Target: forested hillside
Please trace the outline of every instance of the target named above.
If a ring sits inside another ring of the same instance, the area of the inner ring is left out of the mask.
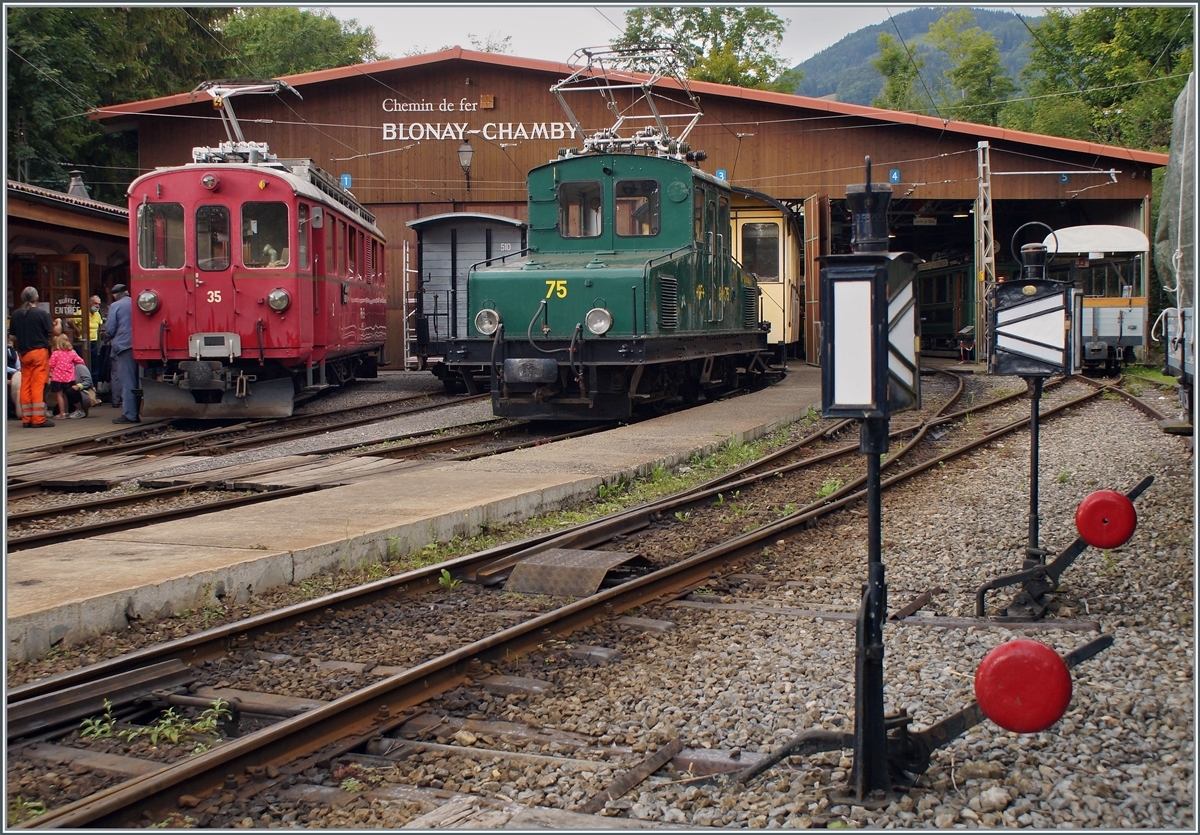
[[[878,40],[881,32],[903,40],[906,45],[926,61],[920,75],[927,80],[939,78],[947,67],[946,56],[923,42],[930,26],[952,9],[948,7],[930,7],[904,12],[883,23],[870,26],[854,32],[796,67],[805,75],[796,93],[816,97],[835,96],[837,101],[868,105],[883,92],[885,79],[871,62],[879,56]],[[996,38],[1001,55],[1001,64],[1011,78],[1016,79],[1029,60],[1031,34],[1014,12],[973,9],[976,26]],[[1032,28],[1042,21],[1041,17],[1028,17],[1024,20]],[[930,90],[941,85],[929,83]]]

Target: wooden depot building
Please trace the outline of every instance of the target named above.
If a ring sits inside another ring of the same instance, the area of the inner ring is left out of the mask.
[[[795,258],[781,252],[775,263],[795,270],[794,291],[776,302],[799,332],[796,345],[817,344],[817,256],[849,251],[850,219],[844,198],[847,185],[864,181],[864,156],[872,159],[873,178],[891,183],[894,197],[889,220],[893,251],[912,251],[926,260],[919,278],[925,351],[952,349],[956,334],[982,320],[982,285],[1018,270],[1009,246],[1016,230],[1033,220],[1055,229],[1082,224],[1127,225],[1149,234],[1152,169],[1167,164],[1166,155],[805,97],[693,82],[703,113],[688,141],[708,156],[700,166],[788,217],[783,236],[795,242]],[[553,159],[560,148],[581,146],[581,136],[549,88],[575,71],[572,65],[454,48],[442,52],[290,76],[284,79],[302,95],[240,96],[236,110],[248,140],[266,141],[279,157],[306,157],[349,184],[353,194],[373,212],[387,239],[389,282],[389,357],[405,356],[405,321],[416,298],[414,277],[423,264],[417,242],[427,233],[443,243],[486,252],[492,238],[519,246],[527,216],[525,178],[530,169]],[[138,131],[141,169],[186,164],[195,145],[214,145],[226,138],[210,98],[183,94],[105,108],[94,115],[112,131]],[[574,96],[569,103],[585,132],[612,125],[613,115],[598,94],[591,100]],[[476,258],[450,251],[436,259],[464,272]],[[664,96],[683,96],[673,82],[663,81]],[[466,272],[449,277],[464,287]]]

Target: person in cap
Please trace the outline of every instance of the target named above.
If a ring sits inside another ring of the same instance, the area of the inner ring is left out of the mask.
[[[10,333],[14,336],[21,367],[20,409],[23,426],[33,428],[54,427],[54,422],[45,417],[45,394],[49,379],[49,365],[51,338],[62,333],[61,319],[52,319],[46,310],[38,306],[39,295],[37,289],[31,286],[22,291],[22,306],[13,312],[10,323]]]
[[[138,382],[138,368],[132,352],[132,303],[125,284],[116,284],[112,289],[113,301],[109,308],[109,316],[105,326],[105,332],[109,337],[111,349],[111,376],[114,404],[119,400],[122,408],[122,415],[112,421],[117,424],[140,423],[136,404],[132,392]]]

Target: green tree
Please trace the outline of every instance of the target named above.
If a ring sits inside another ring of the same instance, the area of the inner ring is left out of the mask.
[[[477,51],[489,53],[507,54],[511,53],[512,47],[512,36],[510,35],[500,38],[496,33],[490,33],[482,38],[473,34],[468,34],[469,40],[473,48]]]
[[[380,60],[385,57],[379,53],[373,28],[359,26],[356,20],[341,21],[327,11],[313,12],[290,7],[242,7],[234,10],[220,26],[220,34],[228,48],[237,53],[239,66],[244,67],[243,73],[261,77],[275,77]]]
[[[951,65],[945,72],[946,83],[941,88],[942,116],[981,124],[996,125],[1005,101],[1017,90],[1017,85],[1002,68],[1000,51],[994,36],[974,25],[974,14],[967,8],[959,8],[948,13],[929,27],[928,42],[948,56]]]
[[[1049,9],[1041,25],[1035,28],[1030,60],[1022,74],[1027,93],[1026,100],[1010,104],[1003,110],[1001,122],[1004,126],[1134,148],[1162,151],[1169,145],[1172,107],[1193,67],[1194,10],[1186,7],[1090,8],[1071,13],[1061,9]]]
[[[680,55],[690,79],[786,93],[794,92],[803,75],[790,69],[778,53],[788,23],[769,9],[760,7],[685,7],[654,6],[634,8],[625,13],[625,33],[612,44],[617,48],[649,47],[660,43],[670,45]]]
[[[109,135],[87,115],[98,107],[189,91],[204,80],[234,76],[277,75],[378,59],[373,31],[351,21],[343,25],[325,13],[301,12],[292,8],[124,7],[90,8],[70,5],[59,7],[7,7],[7,177],[61,191],[71,168],[83,170],[93,198],[122,205],[128,183],[138,175],[136,134]]]
[[[7,177],[59,190],[67,184],[67,170],[81,168],[95,198],[123,204],[126,184],[136,176],[136,143],[128,136],[111,137],[86,115],[97,107],[188,90],[202,79],[226,74],[228,54],[210,35],[207,29],[226,11],[200,8],[89,8],[65,6],[7,8]]]
[[[872,62],[886,81],[883,93],[872,102],[874,106],[897,111],[920,112],[928,109],[931,103],[921,84],[919,73],[925,67],[925,60],[918,52],[911,55],[889,34],[885,32],[880,34],[878,41],[880,57]]]

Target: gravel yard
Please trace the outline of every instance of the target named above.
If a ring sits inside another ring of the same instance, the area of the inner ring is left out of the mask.
[[[1168,436],[1122,401],[1100,399],[1043,423],[1041,439],[1041,539],[1053,554],[1075,539],[1074,509],[1094,489],[1126,490],[1147,474],[1157,479],[1137,502],[1140,527],[1128,544],[1107,552],[1089,548],[1066,573],[1052,612],[1061,619],[1096,620],[1116,644],[1073,670],[1074,696],[1064,719],[1044,733],[1017,735],[986,721],[935,753],[929,771],[878,812],[842,804],[832,796],[849,776],[849,751],[789,759],[739,789],[726,778],[698,782],[686,774],[651,777],[602,813],[692,827],[1178,828],[1195,829],[1194,542],[1193,461],[1182,438]],[[569,810],[675,736],[688,747],[767,753],[806,729],[852,730],[854,625],[790,613],[785,608],[853,613],[866,572],[866,513],[861,505],[820,520],[811,530],[765,548],[759,561],[679,602],[644,607],[634,615],[673,622],[668,632],[637,632],[606,623],[570,636],[571,644],[616,648],[621,656],[599,669],[570,658],[557,643],[486,672],[546,680],[551,690],[538,698],[497,695],[477,683],[449,692],[425,705],[431,713],[549,728],[584,735],[590,746],[571,752],[525,746],[524,752],[549,756],[546,763],[417,749],[388,768],[354,773],[376,787],[412,785]],[[940,589],[923,611],[930,625],[890,624],[884,629],[887,710],[908,708],[918,730],[963,707],[972,697],[974,668],[990,649],[1015,637],[1031,637],[1066,653],[1095,635],[1049,628],[1033,632],[935,626],[937,616],[970,617],[979,584],[1019,569],[1027,534],[1029,434],[1018,433],[884,493],[883,541],[891,610],[928,589]],[[206,669],[211,683],[331,699],[387,671],[338,672],[317,666],[325,658],[409,665],[420,657],[401,657],[403,637],[388,629],[398,612],[376,610],[371,628],[346,627],[255,649],[289,654],[290,660],[219,661]],[[347,792],[345,764],[305,775],[331,794],[319,803],[300,781],[275,797],[200,820],[200,826],[400,827],[431,809],[425,804]],[[467,604],[416,607],[401,616],[412,632],[425,634],[424,652],[447,651],[499,616],[521,618],[557,605],[545,596],[485,595],[472,587]],[[436,742],[503,750],[507,742],[446,731]],[[32,789],[40,772],[9,771],[9,792]],[[988,597],[993,610],[1012,597],[1010,588]]]
[[[1169,437],[1122,403],[1102,401],[1042,426],[1042,543],[1057,552],[1074,538],[1073,514],[1080,499],[1097,488],[1126,489],[1147,473],[1158,479],[1137,503],[1141,525],[1130,543],[1106,553],[1090,548],[1064,576],[1059,616],[1096,618],[1117,639],[1113,647],[1074,670],[1074,698],[1063,720],[1044,733],[1017,736],[986,721],[935,754],[931,768],[902,799],[878,813],[835,803],[828,788],[846,779],[850,759],[837,752],[783,764],[736,793],[724,780],[708,785],[648,781],[613,806],[629,817],[698,826],[803,827],[834,822],[869,827],[1194,828],[1195,772],[1192,466],[1181,439]],[[534,657],[498,672],[552,681],[557,695],[528,705],[463,688],[445,697],[491,719],[553,726],[595,736],[599,743],[654,748],[679,735],[688,746],[767,752],[802,730],[851,728],[853,624],[790,616],[670,606],[637,614],[674,621],[675,631],[635,636],[611,626],[572,636],[577,643],[619,647],[625,657],[604,673]],[[1018,569],[1027,530],[1028,435],[1009,440],[999,456],[985,452],[920,477],[918,487],[884,495],[885,558],[892,608],[931,586],[946,589],[927,610],[940,615],[972,615],[975,587],[993,575]],[[887,708],[909,707],[919,729],[970,701],[974,669],[989,649],[1022,633],[891,625],[885,629]],[[865,513],[859,510],[829,518],[809,536],[793,540],[753,569],[769,578],[768,591],[757,596],[786,606],[821,601],[851,612],[865,573]],[[574,768],[564,768],[548,787],[516,795],[517,802],[557,806],[588,784]],[[1091,636],[1046,629],[1031,636],[1065,652]],[[745,601],[749,595],[722,590],[715,601]],[[410,769],[424,768],[434,755],[412,757]],[[499,796],[479,783],[457,790]]]

